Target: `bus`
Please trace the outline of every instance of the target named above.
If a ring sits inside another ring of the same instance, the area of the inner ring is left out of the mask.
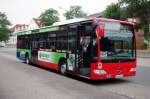
[[[79,19],[75,19],[67,20],[63,22],[57,22],[50,26],[42,27],[34,30],[22,31],[17,33],[17,57],[23,61],[28,64],[32,63],[41,66],[57,71],[64,75],[69,74],[78,76],[86,78],[92,80],[100,80],[117,78],[121,78],[128,77],[136,75],[136,44],[135,39],[134,24],[124,21],[117,20],[104,18],[91,18],[89,19],[83,18]]]

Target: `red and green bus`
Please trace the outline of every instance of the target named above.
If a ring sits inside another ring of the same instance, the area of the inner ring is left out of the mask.
[[[61,72],[63,75],[67,74],[71,74],[83,77],[88,79],[95,80],[109,79],[123,77],[136,76],[136,46],[135,39],[134,24],[124,21],[102,18],[92,18],[90,19],[76,19],[68,20],[64,22],[57,22],[50,26],[42,27],[38,29],[31,30],[19,32],[17,34],[17,57],[23,61],[28,64],[32,63]]]

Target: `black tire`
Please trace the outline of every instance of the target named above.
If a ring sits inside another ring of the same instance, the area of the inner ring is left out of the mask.
[[[59,62],[60,72],[61,74],[66,75],[67,73],[67,64],[66,60],[62,60]]]

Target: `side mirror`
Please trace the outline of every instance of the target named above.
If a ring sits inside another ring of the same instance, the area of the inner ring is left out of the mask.
[[[98,25],[96,29],[96,31],[98,38],[101,37],[105,36],[104,35],[104,25],[100,24],[102,25]]]

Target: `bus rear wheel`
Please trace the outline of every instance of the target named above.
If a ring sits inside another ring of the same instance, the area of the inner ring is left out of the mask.
[[[61,62],[60,60],[59,67],[60,65],[60,70],[61,74],[66,75],[67,71],[67,65],[66,60],[62,60]]]
[[[28,56],[26,56],[25,61],[26,64],[30,64],[30,61]]]

